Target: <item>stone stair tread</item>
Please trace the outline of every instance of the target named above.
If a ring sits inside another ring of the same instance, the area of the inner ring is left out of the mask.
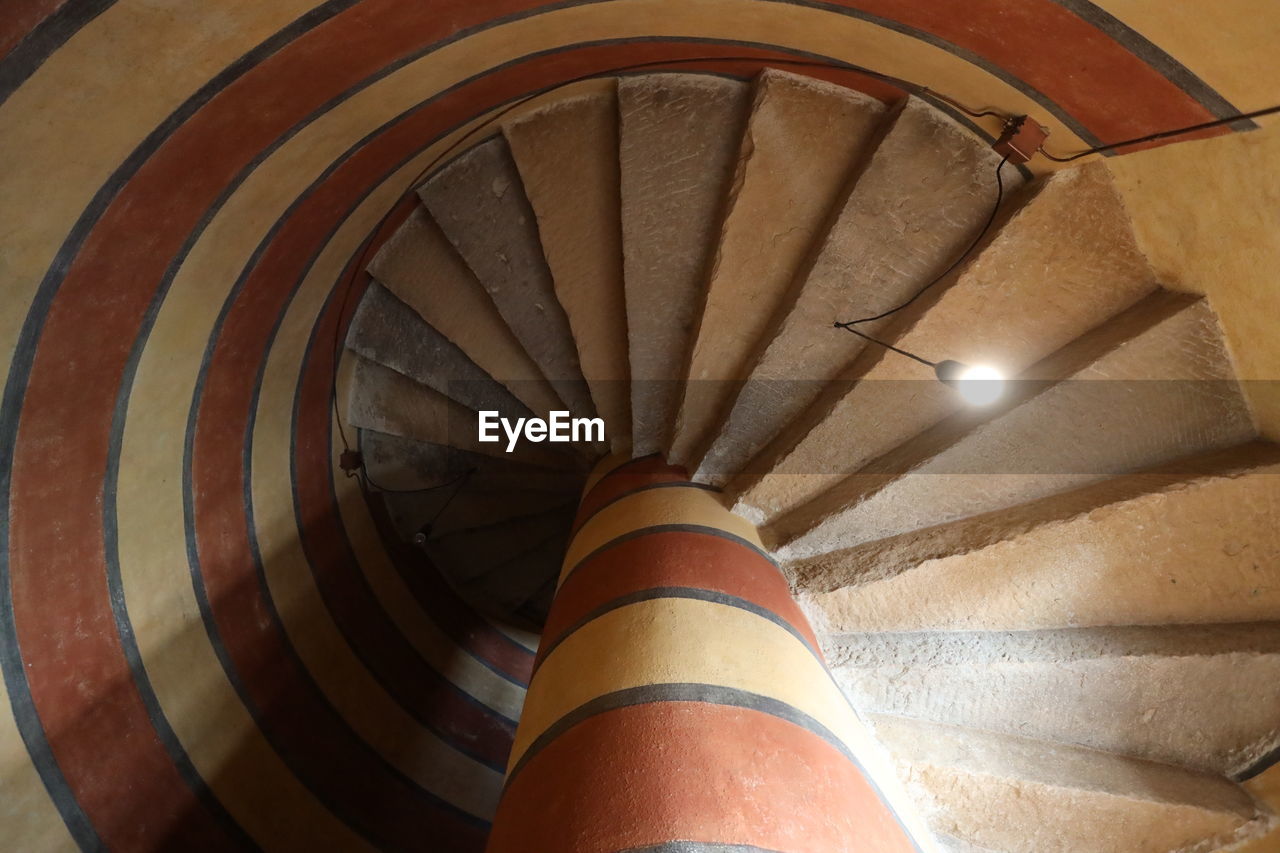
[[[615,90],[566,99],[505,126],[504,134],[519,172],[523,188],[536,217],[541,245],[557,296],[572,329],[582,371],[599,415],[605,419],[612,448],[617,452],[628,446],[631,427],[628,342],[623,274],[617,102]]]
[[[796,297],[750,374],[712,446],[699,463],[696,478],[719,486],[729,481],[788,424],[818,399],[827,383],[844,378],[866,343],[862,338],[830,328],[834,321],[875,314],[901,303],[953,262],[973,241],[991,213],[995,197],[994,174],[999,158],[986,143],[931,106],[911,96],[889,122],[888,128],[815,247],[815,255],[798,280]],[[1018,187],[1023,179],[1014,169],[1002,171],[1007,187]],[[873,337],[890,321],[882,320],[859,327]]]
[[[560,493],[579,491],[585,475],[575,460],[568,460],[564,467],[550,468],[468,451],[446,445],[420,441],[365,428],[360,430],[360,449],[364,456],[366,468],[378,485],[394,490],[419,489],[444,486],[469,471],[468,491],[483,493],[507,493],[525,491]]]
[[[352,318],[346,341],[347,347],[368,360],[377,362],[437,391],[473,410],[495,410],[508,417],[526,417],[532,413],[503,386],[487,374],[462,351],[386,288],[374,281],[370,285]]]
[[[564,465],[569,453],[521,442],[511,453],[507,453],[503,442],[479,442],[477,430],[477,413],[437,391],[379,363],[354,355],[346,420],[354,426],[432,443],[450,445],[471,452],[551,467]]]
[[[749,87],[740,82],[710,76],[679,74],[650,74],[619,80],[621,206],[628,341],[631,378],[632,439],[634,455],[641,456],[667,449],[685,378],[691,335],[705,295],[705,274],[721,218],[721,207],[736,163],[742,127],[748,110]]]
[[[1135,244],[1123,206],[1104,165],[1092,164],[1054,173],[953,278],[899,314],[882,335],[888,342],[933,359],[953,359],[969,364],[992,364],[1013,376],[1156,290],[1154,275]],[[875,459],[958,410],[961,405],[953,391],[936,381],[931,368],[876,347],[865,349],[852,370],[858,381],[817,419],[806,415],[786,430],[761,454],[777,461],[762,478],[735,480],[729,488],[739,496],[737,509],[754,520],[769,521],[810,500]]]
[[[844,87],[782,71],[766,70],[755,79],[753,98],[727,199],[723,223],[709,267],[705,301],[692,345],[686,385],[668,456],[672,463],[695,467],[739,380],[745,379],[757,352],[792,299],[792,281],[878,133],[886,108],[879,100]]]
[[[500,382],[540,417],[564,405],[507,325],[477,279],[424,208],[416,208],[369,263],[369,273],[433,327],[466,353],[486,374]]]
[[[1206,851],[1263,834],[1275,821],[1243,788],[1218,776],[1084,748],[980,730],[880,715],[867,715],[878,735],[893,755],[910,790],[916,793],[937,832],[979,846],[1017,853],[1164,853],[1185,849]]]
[[[781,559],[800,558],[1024,503],[1108,477],[1156,465],[1170,458],[1234,446],[1252,439],[1257,433],[1208,301],[1159,291],[1089,334],[1027,371],[1033,379],[1015,384],[1008,404],[985,415],[962,411],[935,426],[767,526],[765,536]],[[1105,348],[1094,344],[1097,337],[1107,338]]]
[[[535,216],[524,193],[519,174],[504,138],[497,136],[474,147],[444,167],[417,190],[420,197],[436,222],[487,292],[507,325],[568,407],[575,415],[591,417],[596,413],[582,375],[574,340],[565,312],[559,302],[541,249]]]
[[[837,681],[855,706],[866,712],[908,717],[1070,744],[1235,777],[1271,751],[1280,740],[1280,622],[1219,625],[1161,625],[1008,632],[892,632],[826,635],[822,646]],[[1232,713],[1223,714],[1223,700],[1230,702]]]
[[[428,492],[389,493],[384,496],[393,522],[397,530],[406,541],[412,541],[415,534],[427,523],[431,523],[431,539],[526,516],[539,514],[551,508],[561,508],[576,505],[577,493],[569,489],[562,492],[499,490],[471,490],[469,480],[460,483],[455,497],[452,486]]]
[[[1268,621],[1280,619],[1280,446],[1258,440],[1229,450],[1190,457],[1027,504],[786,564],[796,587],[832,631],[929,630],[1023,630],[1068,627]]]

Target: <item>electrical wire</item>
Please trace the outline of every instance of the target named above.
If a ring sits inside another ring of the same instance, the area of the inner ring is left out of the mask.
[[[852,327],[882,319],[898,312],[915,302],[920,296],[945,279],[958,267],[962,264],[985,238],[995,221],[1004,198],[1004,185],[1002,175],[1002,169],[1007,162],[1007,156],[998,163],[995,172],[997,189],[995,201],[985,222],[975,237],[958,257],[954,260],[941,272],[899,305],[878,314],[850,321],[836,321],[832,326],[844,330],[893,352],[906,356],[926,365],[936,368],[937,364],[913,353],[894,346]]]
[[[1060,163],[1068,163],[1093,154],[1102,153],[1133,145],[1165,139],[1226,125],[1236,122],[1280,113],[1280,104],[1247,113],[1239,114],[1204,123],[1163,131],[1123,141],[1095,147],[1073,154],[1065,156],[1054,155],[1041,146],[1037,151],[1049,160]]]
[[[402,489],[385,487],[375,481],[366,468],[362,468],[359,475],[366,484],[366,490],[370,486],[378,492],[392,494],[411,494],[428,492],[459,485],[478,470],[474,467],[468,469],[451,480],[430,486]]]

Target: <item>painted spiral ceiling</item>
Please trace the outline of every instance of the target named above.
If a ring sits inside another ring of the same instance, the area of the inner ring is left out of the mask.
[[[5,391],[0,419],[0,495],[7,520],[0,545],[0,644],[8,709],[0,724],[0,826],[25,849],[481,849],[534,655],[526,641],[469,612],[420,558],[386,535],[387,519],[336,466],[332,399],[335,344],[368,280],[361,266],[411,211],[410,182],[470,124],[518,98],[590,74],[647,62],[748,77],[777,58],[833,59],[865,70],[811,72],[891,101],[907,86],[927,85],[967,103],[1028,111],[1050,126],[1059,153],[1232,114],[1239,107],[1127,24],[1084,0],[780,2],[745,0],[529,3],[525,0],[385,0],[169,2],[9,0],[0,19],[0,183]]]

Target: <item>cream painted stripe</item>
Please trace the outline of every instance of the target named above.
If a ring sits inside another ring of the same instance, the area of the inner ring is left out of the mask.
[[[5,282],[6,298],[0,308],[0,370],[7,376],[17,335],[35,291],[72,226],[103,183],[156,126],[223,68],[319,3],[315,0],[218,0],[168,0],[162,3],[122,0],[110,6],[57,50],[0,108],[0,222],[4,223],[0,279]]]
[[[261,389],[253,439],[253,494],[256,531],[270,589],[286,631],[311,675],[350,726],[392,764],[429,791],[468,812],[488,819],[495,809],[501,774],[463,755],[415,721],[387,692],[357,657],[336,626],[315,585],[295,524],[291,463],[294,395],[301,365],[317,315],[356,248],[398,196],[404,184],[420,166],[411,162],[364,200],[320,254],[286,312],[271,349]],[[253,180],[270,180],[273,163],[268,163]]]
[[[0,312],[0,340],[14,341],[28,305],[56,250],[96,190],[151,129],[217,71],[314,4],[284,1],[266,4],[237,0],[211,4],[176,0],[161,7],[120,1],[78,33],[0,108],[0,218],[8,224],[4,273],[9,296]],[[963,101],[1029,112],[1049,124],[1059,145],[1074,149],[1080,140],[1013,87],[942,50],[906,36],[833,12],[757,0],[635,0],[626,4],[600,3],[552,11],[471,36],[410,64],[362,93],[363,100],[378,102],[380,120],[351,125],[325,143],[346,144],[411,104],[483,69],[526,54],[581,41],[631,37],[722,38],[773,44],[829,56],[937,88]],[[0,351],[0,369],[7,373],[12,351]],[[103,56],[122,57],[120,64],[101,61]],[[148,56],[145,68],[136,64],[136,56]]]
[[[1200,4],[1152,4],[1147,0],[1093,0],[1094,4],[1117,18],[1166,52],[1243,112],[1270,107],[1280,99],[1280,52],[1275,48],[1280,36],[1280,20],[1274,0],[1215,0],[1210,16]],[[1278,122],[1274,117],[1262,122]]]
[[[546,658],[533,680],[507,769],[515,767],[531,744],[561,718],[597,697],[620,690],[657,684],[702,683],[739,689],[787,703],[821,723],[847,746],[926,853],[934,851],[932,836],[901,785],[889,757],[851,707],[822,664],[798,638],[770,620],[738,608],[693,599],[657,599],[635,603],[607,613],[574,632]]]
[[[530,690],[509,763],[513,767],[531,743],[562,717],[599,696],[624,689],[664,683],[701,683],[731,687],[783,701],[822,723],[856,754],[867,736],[840,691],[814,654],[792,634],[769,620],[741,608],[695,599],[662,598],[643,601],[613,610],[579,628],[552,651],[540,667]]]
[[[0,679],[0,789],[0,838],[12,849],[58,853],[75,851],[79,849],[67,830],[60,814],[50,798],[37,770],[31,761],[12,714],[10,700],[4,684]]]
[[[191,398],[201,348],[188,345],[210,333],[203,325],[217,315],[219,291],[211,287],[177,294],[163,306],[152,341],[141,359],[122,443],[118,498],[120,570],[126,605],[147,675],[162,711],[201,777],[237,822],[264,848],[303,846],[318,850],[334,844],[354,850],[371,849],[306,789],[268,743],[227,678],[204,629],[189,574],[182,495],[182,463],[186,408]]]
[[[696,525],[717,529],[747,541],[764,550],[756,529],[750,522],[727,511],[713,494],[704,489],[677,486],[668,488],[636,492],[607,505],[591,517],[576,534],[568,549],[560,575],[561,584],[580,561],[602,546],[619,537],[645,528],[673,524]]]
[[[524,689],[499,675],[459,648],[431,619],[421,608],[390,559],[369,513],[357,481],[347,477],[335,465],[334,478],[343,524],[366,579],[382,607],[398,630],[430,666],[469,695],[512,720],[518,719],[525,695]],[[334,449],[341,450],[340,442]]]
[[[603,458],[594,466],[583,486],[581,498],[585,498],[603,479],[624,465],[633,461],[633,457],[627,452],[617,452]]]

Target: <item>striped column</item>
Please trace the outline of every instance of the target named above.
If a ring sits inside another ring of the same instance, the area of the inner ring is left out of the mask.
[[[922,850],[883,792],[894,785],[866,768],[878,753],[825,667],[813,633],[789,592],[785,578],[765,552],[752,525],[724,509],[714,494],[688,481],[684,471],[651,458],[627,462],[605,461],[587,483],[514,743],[505,788],[489,842],[488,853],[615,853],[619,851],[859,851],[893,853]]]

